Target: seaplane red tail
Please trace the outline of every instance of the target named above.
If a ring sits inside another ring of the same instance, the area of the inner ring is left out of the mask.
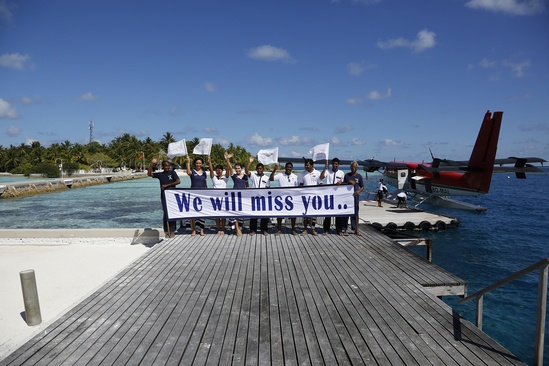
[[[464,176],[465,181],[469,187],[483,193],[488,193],[491,183],[497,149],[498,142],[503,112],[494,112],[492,117],[491,111],[486,113],[475,144],[467,166],[467,171]]]

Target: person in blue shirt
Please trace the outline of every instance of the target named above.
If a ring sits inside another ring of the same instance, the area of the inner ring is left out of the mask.
[[[359,197],[360,193],[364,190],[364,185],[362,176],[358,172],[358,163],[355,161],[351,163],[350,168],[351,172],[345,174],[344,183],[352,184],[354,187],[354,196],[355,214],[350,217],[351,223],[351,230],[355,232],[356,235],[360,236],[359,228],[358,224],[359,212]],[[344,225],[343,232],[345,236],[346,232],[347,220],[344,220],[343,227]]]
[[[234,164],[234,174],[232,174],[232,167],[228,159],[228,168],[230,171],[230,175],[233,181],[233,189],[245,189],[249,187],[248,179],[249,179],[242,169],[242,164],[238,163]],[[242,236],[241,228],[243,227],[243,221],[240,219],[235,219],[234,223],[235,225],[235,232],[237,236]]]
[[[191,188],[202,189],[207,189],[207,175],[203,168],[204,162],[203,158],[197,157],[193,160],[194,170],[190,166],[190,158],[188,154],[186,157],[186,170],[187,174],[190,178],[191,182]],[[204,236],[205,219],[198,219],[196,220],[191,220],[191,235],[194,236],[196,235],[196,228],[200,229],[200,236]]]
[[[153,173],[153,169],[157,162],[157,158],[153,158],[148,168],[148,176],[159,179],[161,190],[161,199],[163,211],[163,226],[165,237],[173,238],[175,234],[176,225],[175,221],[168,222],[166,201],[163,192],[164,190],[171,189],[175,188],[180,183],[180,179],[175,171],[171,169],[171,165],[169,161],[166,160],[162,161],[162,171],[156,172]]]

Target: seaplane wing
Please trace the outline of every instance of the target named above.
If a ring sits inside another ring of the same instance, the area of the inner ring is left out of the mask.
[[[538,167],[531,164],[532,163],[540,163],[542,167],[546,160],[536,157],[516,158],[518,157],[511,157],[504,159],[495,159],[494,162],[493,173],[515,173],[517,178],[522,179],[526,179],[526,173],[543,173],[543,171]],[[453,161],[435,158],[432,164],[429,165],[419,164],[422,169],[430,173],[439,172],[481,172],[481,170],[477,167],[468,166],[468,161]],[[503,166],[507,164],[513,164],[513,166]]]

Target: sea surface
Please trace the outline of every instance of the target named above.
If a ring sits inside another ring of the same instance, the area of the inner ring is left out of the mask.
[[[496,174],[493,178],[490,193],[476,198],[469,198],[465,201],[487,207],[488,211],[484,213],[425,206],[430,211],[435,211],[459,218],[460,226],[441,232],[413,232],[417,235],[433,238],[433,262],[467,281],[469,295],[545,258],[549,258],[549,202],[546,198],[549,184],[549,174],[529,174],[524,181],[505,174]],[[145,178],[13,199],[0,199],[0,228],[133,228],[160,227],[162,218],[159,184],[156,179]],[[484,296],[483,330],[528,364],[533,364],[534,358],[538,280],[539,273],[536,271]],[[459,305],[459,298],[445,298],[446,302],[466,319],[475,322],[475,300]],[[363,199],[367,198],[367,192],[375,191],[379,173],[369,174]],[[188,177],[182,177],[181,188],[190,186]],[[549,347],[545,346],[545,364],[549,365]],[[425,247],[418,247],[413,250],[424,257]],[[13,178],[0,177],[0,184],[4,183]]]

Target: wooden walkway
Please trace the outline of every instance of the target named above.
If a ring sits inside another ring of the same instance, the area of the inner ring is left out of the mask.
[[[359,215],[361,222],[380,228],[414,230],[412,229],[423,230],[427,230],[431,229],[438,230],[443,230],[447,228],[456,227],[459,225],[459,219],[452,217],[425,211],[409,206],[406,208],[396,208],[396,202],[388,200],[384,200],[382,207],[378,207],[375,200],[360,201],[359,209],[360,211]]]
[[[6,365],[333,365],[501,365],[522,363],[470,323],[462,319],[420,284],[435,286],[457,281],[455,277],[448,274],[368,227],[361,225],[363,236],[261,235],[237,237],[208,234],[204,237],[183,235],[162,242],[88,298],[0,363]]]

